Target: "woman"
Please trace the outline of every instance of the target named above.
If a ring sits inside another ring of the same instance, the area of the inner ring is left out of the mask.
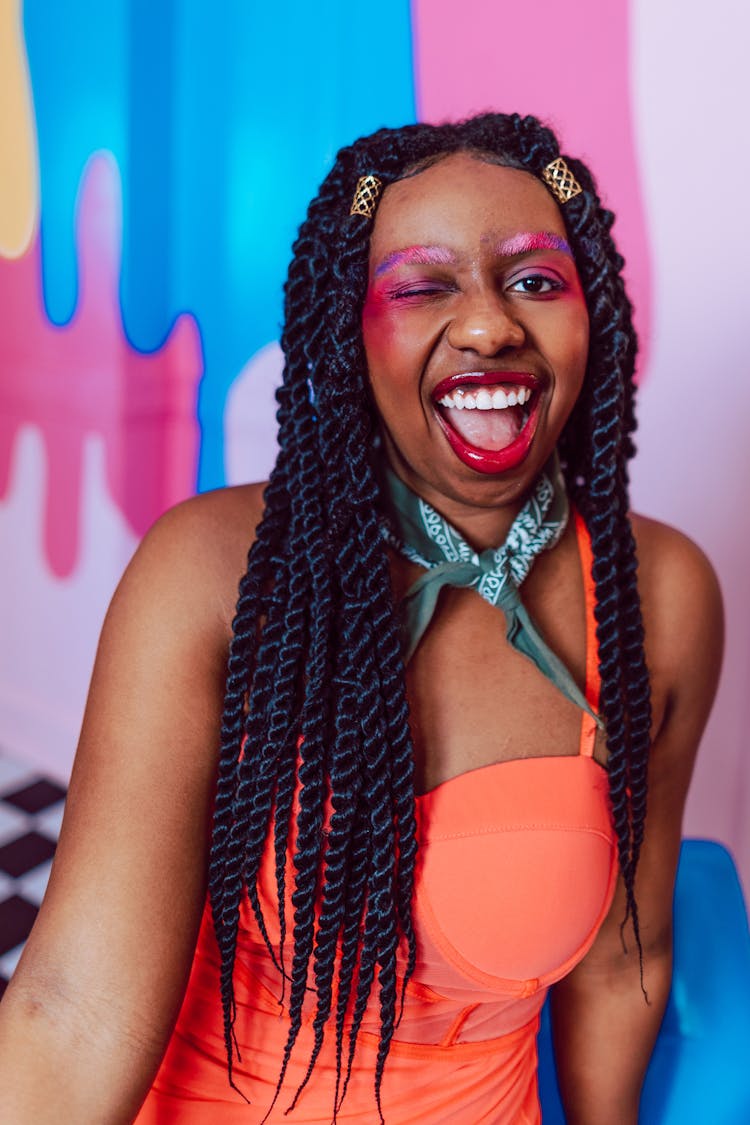
[[[103,634],[49,894],[2,1009],[3,1121],[128,1121],[151,1122],[276,1121],[538,1123],[534,1033],[547,986],[553,990],[558,1071],[570,1123],[635,1124],[639,1090],[670,987],[672,893],[684,803],[695,752],[715,689],[721,650],[720,595],[706,558],[678,532],[628,513],[626,463],[633,450],[632,379],[636,345],[610,227],[585,166],[560,157],[554,136],[531,117],[489,115],[458,125],[384,130],[342,151],[301,228],[286,288],[285,381],[279,394],[280,454],[269,484],[204,494],[166,515],[145,538],[114,599]],[[245,570],[248,528],[257,533]]]

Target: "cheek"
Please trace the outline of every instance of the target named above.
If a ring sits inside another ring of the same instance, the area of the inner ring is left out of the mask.
[[[380,302],[368,300],[363,310],[362,321],[362,336],[366,359],[369,385],[377,413],[387,426],[393,403],[398,396],[398,381],[399,359],[395,327],[391,318],[387,315]]]
[[[392,302],[374,297],[368,297],[363,310],[362,321],[362,336],[372,388],[377,395],[378,384],[390,386],[413,379],[419,372],[424,341],[417,317],[404,315],[401,310],[394,309]]]
[[[561,320],[556,337],[556,363],[560,376],[564,376],[573,385],[577,383],[579,389],[584,377],[589,352],[589,318],[584,304],[578,302],[574,309],[567,310],[566,314]]]
[[[589,321],[586,313],[580,317],[576,330],[572,335],[570,346],[570,362],[572,367],[577,370],[582,383],[587,364],[589,348]]]
[[[369,295],[365,303],[362,316],[362,334],[369,372],[378,371],[382,365],[387,362],[393,347],[394,337],[394,326],[392,318],[388,315],[385,301],[376,295]]]

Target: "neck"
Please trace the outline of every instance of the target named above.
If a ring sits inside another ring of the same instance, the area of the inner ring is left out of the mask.
[[[464,505],[439,495],[433,497],[424,494],[423,498],[446,520],[453,526],[476,552],[480,553],[486,549],[497,547],[504,542],[512,525],[522,508],[527,497],[523,495],[516,501],[492,508],[468,508]]]
[[[504,542],[513,523],[528,498],[528,492],[513,493],[511,488],[501,502],[488,503],[486,499],[486,486],[481,481],[483,497],[474,504],[438,491],[400,466],[391,464],[391,470],[417,495],[437,511],[467,542],[478,554],[489,548],[495,548]]]

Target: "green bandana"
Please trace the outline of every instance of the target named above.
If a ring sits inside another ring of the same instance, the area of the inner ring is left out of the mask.
[[[487,601],[501,610],[505,618],[507,639],[514,648],[528,657],[536,666],[568,699],[600,722],[564,665],[542,639],[520,599],[519,587],[528,574],[537,555],[558,543],[567,525],[569,504],[556,456],[547,465],[538,480],[532,494],[514,521],[503,544],[477,554],[455,529],[432,507],[409,489],[388,467],[385,471],[386,494],[389,500],[388,515],[383,521],[383,533],[388,543],[404,557],[428,570],[406,592],[402,605],[405,615],[405,661],[410,660],[435,612],[440,591],[445,586],[472,587]]]

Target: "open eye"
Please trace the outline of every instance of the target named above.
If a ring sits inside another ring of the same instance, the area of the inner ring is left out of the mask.
[[[546,295],[561,290],[565,285],[559,278],[537,272],[525,274],[511,281],[509,287],[514,292],[535,296],[540,295]]]

